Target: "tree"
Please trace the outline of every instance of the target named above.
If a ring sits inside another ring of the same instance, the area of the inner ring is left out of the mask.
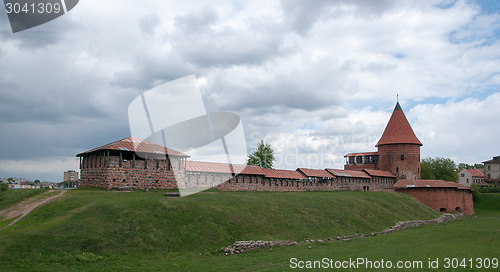
[[[457,166],[453,160],[448,158],[440,158],[442,157],[432,158],[428,157],[421,161],[421,179],[438,179],[448,181],[452,181],[456,182],[458,177],[458,171]]]
[[[483,164],[475,163],[474,165],[470,165],[465,163],[459,163],[458,165],[458,169],[477,169],[484,168],[484,165]]]
[[[250,165],[254,165],[259,166],[263,168],[272,168],[273,166],[273,162],[275,161],[274,152],[270,144],[265,143],[262,139],[257,145],[257,150],[248,155],[247,164]]]

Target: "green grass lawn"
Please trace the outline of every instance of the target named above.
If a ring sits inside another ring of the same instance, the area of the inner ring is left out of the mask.
[[[451,257],[459,258],[500,257],[500,195],[483,195],[482,200],[476,208],[476,214],[459,221],[438,225],[420,227],[386,235],[353,240],[349,242],[338,241],[324,244],[303,245],[254,251],[236,256],[225,256],[217,251],[239,240],[276,240],[289,239],[299,241],[379,231],[398,221],[435,218],[437,214],[407,195],[389,192],[296,192],[292,193],[206,192],[183,198],[165,198],[162,191],[140,192],[112,192],[96,190],[74,190],[52,203],[36,209],[29,215],[0,233],[0,271],[167,271],[174,270],[197,271],[253,271],[268,270],[273,271],[290,270],[290,258],[305,260],[364,258],[372,260],[423,260],[426,268],[428,259]]]
[[[41,189],[10,189],[6,191],[0,191],[0,209],[3,209],[10,206],[20,202],[43,192],[45,191]]]

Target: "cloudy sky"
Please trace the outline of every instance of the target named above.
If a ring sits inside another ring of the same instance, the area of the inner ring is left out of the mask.
[[[398,0],[306,1],[143,1],[121,0],[108,1],[84,0],[67,14],[41,26],[13,34],[5,10],[0,12],[0,177],[24,177],[30,179],[61,181],[64,170],[78,168],[77,153],[129,136],[127,107],[135,97],[157,85],[195,73],[208,110],[235,112],[241,116],[249,152],[261,138],[272,144],[278,158],[276,168],[292,169],[299,167],[324,168],[342,168],[344,155],[349,152],[373,151],[396,103],[396,95],[423,146],[421,150],[422,157],[450,157],[456,162],[477,163],[500,154],[500,124],[500,1],[402,1]]]

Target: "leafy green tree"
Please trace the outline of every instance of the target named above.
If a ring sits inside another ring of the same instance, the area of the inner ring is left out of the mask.
[[[11,183],[15,180],[11,177],[9,177],[8,180],[9,183]]]
[[[484,168],[484,165],[479,163],[473,164],[475,165],[471,165],[464,163],[459,163],[458,165],[458,169],[477,169]]]
[[[272,168],[275,160],[274,152],[270,144],[265,143],[262,139],[257,145],[257,150],[248,155],[247,164],[250,165],[254,165],[259,166],[263,168]]]
[[[458,177],[458,171],[457,166],[453,160],[449,158],[440,158],[442,157],[432,158],[428,157],[421,161],[421,179],[436,179],[448,181],[457,181]]]

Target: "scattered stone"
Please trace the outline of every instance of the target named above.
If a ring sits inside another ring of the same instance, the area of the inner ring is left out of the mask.
[[[240,254],[250,250],[261,248],[277,246],[290,246],[297,245],[297,242],[288,240],[283,240],[285,241],[238,241],[234,243],[229,247],[225,248],[224,251],[226,255],[235,254]]]
[[[180,193],[178,192],[168,192],[164,194],[166,195],[164,196],[169,197],[180,197]]]
[[[427,224],[439,224],[454,220],[460,220],[464,217],[464,213],[453,214],[445,213],[434,219],[428,220],[419,220],[398,222],[394,225],[380,232],[372,232],[370,235],[366,234],[355,234],[351,236],[337,236],[334,238],[328,238],[329,241],[336,240],[342,240],[348,243],[352,239],[379,235],[414,227]],[[268,247],[273,250],[271,247],[278,246],[293,246],[298,244],[296,241],[285,240],[281,241],[237,241],[230,246],[220,251],[224,251],[226,256],[234,254],[240,254],[250,250]],[[313,240],[306,239],[305,242],[308,243],[320,242],[321,243],[326,241],[321,239]],[[167,193],[164,195],[171,194],[176,194],[174,193]],[[312,245],[307,248],[311,249]]]

